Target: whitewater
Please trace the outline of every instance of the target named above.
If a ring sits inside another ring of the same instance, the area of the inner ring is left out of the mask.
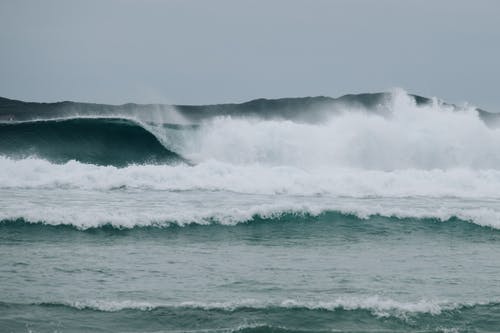
[[[95,191],[94,197],[108,191],[117,196],[137,195],[138,190],[156,198],[141,203],[142,211],[131,203],[116,212],[106,212],[107,208],[65,219],[75,210],[62,203],[63,198],[52,201],[50,194],[42,207],[36,205],[26,212],[12,203],[0,212],[2,219],[21,219],[50,223],[73,223],[79,227],[93,227],[107,223],[124,227],[132,227],[135,220],[139,225],[178,223],[204,223],[211,219],[217,221],[246,222],[255,215],[266,216],[292,212],[314,214],[331,210],[363,217],[374,215],[402,217],[434,217],[444,220],[455,217],[494,227],[498,226],[500,191],[500,129],[490,127],[479,116],[476,108],[466,107],[458,110],[435,99],[424,105],[419,105],[402,90],[395,90],[385,102],[372,110],[348,107],[330,114],[323,108],[320,123],[317,116],[311,119],[263,119],[252,116],[227,116],[208,117],[200,123],[188,125],[184,116],[167,114],[162,122],[157,114],[154,122],[141,120],[139,116],[120,118],[116,115],[103,117],[71,117],[74,120],[105,121],[104,125],[119,125],[141,130],[137,140],[152,137],[158,141],[146,141],[139,149],[149,154],[153,153],[152,143],[183,158],[166,163],[139,163],[133,160],[125,166],[91,164],[73,159],[58,164],[37,155],[37,142],[29,141],[33,154],[24,157],[0,156],[0,188],[8,192],[31,193],[35,190],[62,192]],[[43,132],[36,139],[45,138],[56,153],[62,153],[53,146],[67,144],[51,126],[49,135]],[[125,137],[123,146],[103,148],[106,153],[114,147],[116,155],[129,155],[134,138]],[[185,197],[199,196],[201,202],[195,211],[186,203],[178,210],[183,194],[178,192],[186,192]],[[13,125],[35,124],[39,126],[50,121],[67,127],[64,117],[51,120],[36,120],[20,122]],[[210,202],[204,210],[203,203],[216,200],[222,204],[226,198],[233,201],[229,207],[218,208]],[[82,139],[69,149],[78,159],[77,151],[90,144]],[[419,202],[427,198],[443,198],[436,208],[431,202],[420,207]],[[164,120],[182,122],[182,127],[165,126]],[[394,198],[405,204],[404,208],[393,207]],[[479,198],[486,202],[479,207],[472,202]],[[6,144],[22,141],[16,137]],[[123,223],[120,214],[129,217]],[[112,123],[119,118],[123,124]],[[164,202],[161,207],[151,203]],[[91,150],[87,155],[99,155]],[[364,200],[353,203],[355,197]],[[89,207],[99,206],[99,200]],[[126,207],[135,207],[131,213]]]
[[[425,332],[494,332],[500,325],[500,267],[497,257],[500,235],[500,131],[495,116],[470,105],[459,106],[411,95],[398,88],[389,93],[312,99],[260,100],[234,105],[196,106],[107,106],[64,103],[38,106],[10,100],[0,110],[6,120],[0,122],[0,252],[6,254],[0,258],[0,327],[9,331],[55,332],[118,331],[291,332],[352,331]]]

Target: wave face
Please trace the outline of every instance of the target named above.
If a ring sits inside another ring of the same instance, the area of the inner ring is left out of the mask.
[[[156,137],[142,127],[136,122],[126,119],[100,118],[74,118],[68,119],[45,120],[7,123],[0,123],[0,153],[17,159],[25,157],[36,156],[60,163],[73,160],[100,165],[113,165],[122,166],[133,163],[151,163],[180,161],[181,159],[177,154],[168,150],[158,141]]]

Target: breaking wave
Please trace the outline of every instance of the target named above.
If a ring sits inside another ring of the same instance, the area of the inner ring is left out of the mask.
[[[253,300],[243,300],[239,302],[158,304],[128,301],[114,302],[66,302],[23,304],[0,303],[0,308],[4,314],[0,315],[0,320],[8,329],[20,329],[22,325],[8,320],[14,313],[28,313],[35,312],[39,315],[58,318],[58,322],[48,321],[35,323],[41,329],[53,329],[62,324],[68,327],[89,329],[131,331],[143,330],[146,326],[152,331],[253,332],[331,332],[333,327],[335,331],[350,332],[380,331],[387,332],[470,332],[472,323],[475,331],[495,331],[500,319],[497,314],[500,305],[494,302],[462,304],[424,300],[413,302],[402,302],[376,297],[370,297],[363,299],[340,299],[323,302],[288,300],[277,302],[261,302]],[[23,322],[29,320],[18,314]],[[201,330],[199,325],[200,322],[204,323]]]
[[[80,310],[90,310],[106,312],[116,312],[126,310],[153,311],[156,309],[163,308],[195,309],[207,311],[219,311],[236,312],[248,309],[287,309],[320,310],[329,311],[344,310],[348,311],[363,310],[369,311],[374,315],[382,317],[394,315],[395,316],[403,316],[409,314],[428,313],[426,314],[439,315],[444,311],[448,311],[478,305],[488,305],[483,303],[458,304],[453,302],[430,300],[420,300],[413,302],[401,302],[391,299],[376,296],[362,298],[342,297],[329,301],[303,301],[292,299],[288,299],[281,301],[263,301],[252,299],[245,299],[237,301],[205,302],[188,301],[175,304],[164,304],[125,300],[127,301],[82,301],[54,303],[37,303],[33,305],[50,306],[64,306]]]
[[[496,230],[500,229],[500,212],[494,209],[482,208],[465,209],[455,208],[416,208],[377,206],[364,206],[359,205],[305,205],[301,207],[293,204],[287,205],[258,205],[244,209],[238,208],[227,210],[201,210],[197,212],[175,211],[142,211],[124,210],[113,212],[106,210],[92,210],[76,213],[68,209],[41,208],[22,213],[12,212],[1,212],[0,217],[0,225],[11,227],[23,225],[35,225],[63,227],[67,226],[81,230],[89,230],[99,228],[128,229],[182,227],[196,225],[230,226],[267,223],[281,223],[316,222],[335,223],[339,221],[350,223],[352,227],[359,227],[359,221],[373,222],[373,226],[393,225],[402,231],[416,224],[428,224],[432,227],[438,223],[446,223],[445,228],[452,224],[457,224],[460,229],[468,225],[479,227],[488,227]]]
[[[499,226],[498,200],[500,196],[500,129],[489,126],[479,110],[467,107],[459,108],[433,100],[423,101],[399,89],[390,94],[367,103],[352,97],[357,103],[343,103],[330,110],[328,102],[302,109],[294,107],[292,112],[285,107],[269,102],[250,103],[243,108],[246,112],[222,112],[223,107],[213,107],[214,115],[210,117],[198,110],[195,117],[187,108],[174,117],[179,123],[138,120],[128,113],[128,118],[104,118],[96,116],[1,122],[0,128],[0,188],[5,194],[34,189],[46,194],[45,203],[22,205],[15,200],[0,211],[2,220],[22,220],[52,224],[70,224],[82,229],[98,227],[107,224],[120,228],[132,228],[138,226],[202,223],[233,224],[283,214],[317,214],[332,211],[364,217],[376,215],[401,218],[435,218],[444,221],[455,218],[494,228]],[[392,206],[388,205],[340,204],[338,198],[430,199],[421,205]],[[78,191],[93,191],[79,200],[88,207],[83,211],[69,202],[50,205],[51,191],[61,190],[69,197]],[[434,199],[444,200],[448,198],[478,200],[475,204],[464,206],[431,205]],[[135,199],[122,198],[114,209],[110,196],[136,191]],[[177,192],[198,194],[197,199],[183,206],[188,197],[164,197]],[[232,206],[220,206],[221,202],[229,201],[236,194],[250,196]],[[103,205],[84,201],[104,193],[110,194],[102,197]],[[161,191],[163,196],[143,200],[141,207],[135,207],[133,203]],[[272,203],[260,203],[258,197],[275,196]],[[133,206],[135,210],[120,208],[120,203]],[[212,200],[212,204],[202,206],[205,200]],[[485,206],[484,200],[494,202]],[[213,193],[226,193],[220,197]]]
[[[396,90],[389,96],[367,110],[361,103],[328,108],[328,104],[322,104],[321,110],[307,108],[286,118],[286,113],[279,118],[265,116],[276,112],[271,110],[249,113],[228,113],[217,116],[217,112],[211,117],[190,119],[185,116],[180,123],[166,123],[160,120],[143,122],[145,115],[105,118],[101,115],[55,119],[0,122],[0,155],[17,159],[34,156],[59,163],[72,160],[99,165],[125,166],[131,164],[169,163],[186,159],[196,163],[215,161],[231,165],[249,165],[290,167],[314,171],[318,169],[344,168],[368,170],[439,169],[467,168],[474,169],[500,169],[500,129],[489,126],[476,108],[459,108],[433,100],[423,104],[403,91]]]

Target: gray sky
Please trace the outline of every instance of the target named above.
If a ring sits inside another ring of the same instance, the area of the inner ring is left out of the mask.
[[[140,102],[161,102],[181,104],[199,104],[225,102],[238,102],[261,97],[267,98],[323,95],[336,96],[348,93],[384,91],[394,87],[402,87],[413,93],[439,97],[451,102],[461,103],[467,101],[477,106],[500,111],[500,1],[460,1],[456,0],[426,1],[380,0],[352,1],[228,1],[92,0],[73,1],[65,0],[0,0],[0,96],[33,101],[71,100],[109,103]]]

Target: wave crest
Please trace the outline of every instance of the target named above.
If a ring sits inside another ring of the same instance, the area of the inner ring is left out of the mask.
[[[439,223],[470,223],[475,226],[500,229],[500,212],[486,208],[460,209],[461,208],[411,209],[400,207],[391,207],[376,205],[361,207],[357,204],[338,205],[335,210],[332,204],[322,206],[309,204],[298,207],[293,204],[288,205],[257,205],[244,210],[236,208],[229,209],[201,211],[192,213],[180,212],[142,212],[120,211],[116,212],[102,211],[88,211],[84,213],[75,213],[69,210],[40,209],[18,214],[12,214],[3,211],[0,215],[0,222],[7,225],[30,224],[39,224],[49,226],[67,226],[81,230],[104,228],[122,229],[183,227],[194,225],[208,225],[235,226],[240,224],[289,222],[298,221],[311,221],[324,220],[332,222],[343,219],[352,220],[368,220],[374,218],[382,218],[388,223],[404,221],[408,223],[424,222]]]
[[[403,302],[377,296],[368,297],[341,297],[328,301],[302,301],[294,299],[287,299],[280,301],[265,301],[253,299],[244,299],[235,301],[207,302],[188,301],[177,303],[156,303],[126,300],[122,301],[104,301],[100,300],[90,301],[61,302],[47,303],[39,303],[35,305],[56,306],[65,306],[81,310],[90,310],[106,312],[116,312],[126,310],[153,311],[157,309],[165,308],[196,309],[206,311],[218,311],[235,312],[247,309],[261,310],[266,309],[295,309],[332,311],[343,310],[347,311],[366,310],[377,316],[400,316],[408,314],[417,314],[422,313],[434,315],[438,315],[445,311],[480,305],[491,304],[487,302],[473,303],[458,303],[445,301],[427,300],[422,299],[412,302]]]

